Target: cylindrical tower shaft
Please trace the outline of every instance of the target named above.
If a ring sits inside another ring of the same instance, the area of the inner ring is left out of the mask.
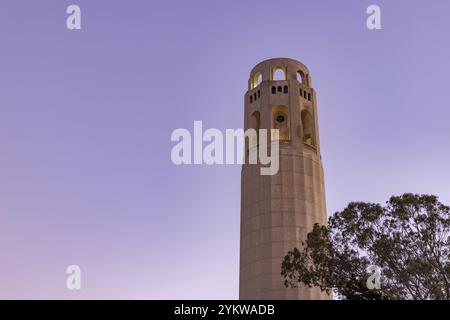
[[[317,116],[316,95],[311,85],[309,70],[301,63],[291,59],[278,58],[263,61],[252,70],[249,82],[249,89],[245,95],[245,128],[279,129],[280,165],[277,175],[260,175],[260,165],[244,164],[242,168],[241,181],[241,200],[240,299],[325,299],[329,297],[317,288],[286,288],[281,273],[281,264],[286,253],[295,247],[300,248],[308,233],[312,230],[314,223],[326,224],[327,218],[325,200],[324,178],[320,152],[320,146]]]

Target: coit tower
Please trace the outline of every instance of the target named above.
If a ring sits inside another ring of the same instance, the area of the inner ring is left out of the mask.
[[[281,264],[286,253],[296,247],[301,248],[308,232],[312,230],[314,223],[326,224],[327,217],[325,199],[324,179],[320,148],[316,94],[312,86],[310,72],[305,65],[296,60],[284,58],[277,58],[264,61],[255,66],[251,72],[244,104],[244,127],[258,129],[279,129],[279,172],[274,175],[261,175],[260,165],[247,163],[242,166],[241,181],[240,279],[239,290],[239,299],[328,299],[328,295],[321,292],[319,288],[308,288],[300,284],[298,288],[286,288],[281,273]],[[273,139],[269,134],[268,139]]]

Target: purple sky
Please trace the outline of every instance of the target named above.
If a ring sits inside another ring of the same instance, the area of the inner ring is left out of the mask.
[[[354,200],[384,202],[390,195],[408,192],[437,194],[444,203],[450,204],[450,107],[448,101],[450,65],[449,1],[330,1],[176,1],[0,0],[0,298],[63,298],[236,299],[238,295],[240,169],[239,165],[217,166],[174,166],[170,159],[170,133],[181,126],[192,130],[193,120],[202,120],[205,128],[239,128],[243,122],[243,99],[250,69],[265,58],[290,57],[305,63],[312,73],[313,85],[317,92],[322,153],[325,168],[328,214],[332,213]],[[77,3],[82,8],[82,31],[66,30],[66,6]],[[67,291],[65,268],[73,263],[82,268],[82,291]],[[366,9],[369,4],[379,4],[382,11],[382,31],[369,31],[366,27]]]

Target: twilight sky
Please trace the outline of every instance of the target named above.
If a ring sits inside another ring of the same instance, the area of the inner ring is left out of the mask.
[[[262,60],[275,57],[291,57],[308,65],[317,94],[322,154],[324,163],[328,214],[343,209],[350,200],[384,202],[390,196],[408,192],[437,194],[445,204],[450,204],[450,107],[448,101],[450,65],[450,2],[446,0],[420,1],[343,0],[339,1],[242,1],[46,0],[0,0],[0,298],[236,299],[238,295],[240,188],[240,169],[239,165],[209,166],[174,166],[170,159],[172,131],[177,128],[192,129],[194,120],[202,120],[205,128],[240,128],[243,123],[243,99],[250,69]],[[66,7],[77,3],[82,9],[82,31],[69,31],[66,27]],[[382,9],[382,31],[369,31],[366,27],[366,7],[377,3]],[[66,266],[78,264],[82,271],[82,291],[66,290]]]

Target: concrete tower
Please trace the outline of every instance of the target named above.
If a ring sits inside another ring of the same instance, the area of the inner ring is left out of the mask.
[[[287,289],[280,274],[282,260],[286,253],[295,247],[300,248],[302,242],[315,223],[325,224],[327,219],[325,199],[324,180],[320,149],[316,99],[316,93],[312,87],[310,74],[306,66],[295,60],[283,58],[277,58],[264,61],[255,66],[250,74],[249,89],[245,95],[245,128],[266,129],[276,128],[280,130],[280,166],[277,175],[261,175],[259,165],[244,164],[242,168],[241,181],[241,228],[240,251],[240,299],[327,299],[328,296],[317,288],[307,288],[303,286]]]

